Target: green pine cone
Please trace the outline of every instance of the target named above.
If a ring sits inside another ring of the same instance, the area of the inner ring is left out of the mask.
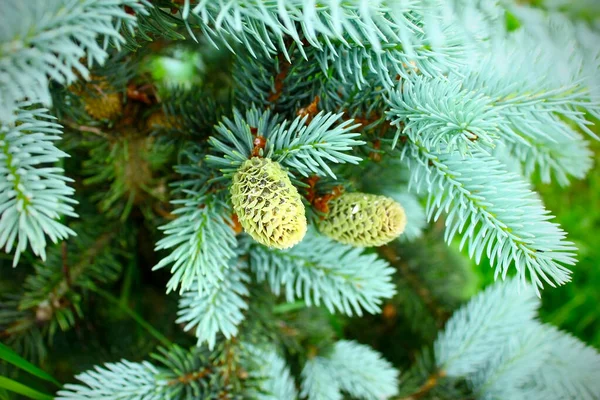
[[[381,246],[393,240],[403,232],[406,225],[406,217],[405,212],[401,205],[392,199],[385,196],[355,192],[356,193],[345,193],[329,202],[329,212],[325,218],[319,225],[320,231],[324,234],[339,242],[359,247]]]
[[[304,206],[297,190],[292,184],[286,172],[278,163],[268,159],[254,157],[248,160],[240,167],[233,177],[233,183],[230,190],[233,208],[243,229],[256,241],[267,246],[280,249],[285,249],[293,246],[302,240],[307,230],[307,225]]]
[[[121,95],[117,93],[108,93],[98,97],[83,97],[85,105],[86,112],[93,118],[100,121],[105,120],[113,120],[117,117],[122,114],[123,108],[121,97]]]
[[[114,89],[104,77],[92,75],[90,77],[94,83],[86,83],[88,89],[96,94],[92,96],[80,87],[72,86],[71,91],[75,94],[81,96],[86,112],[93,118],[100,121],[105,120],[114,120],[123,113],[123,106],[121,94],[114,91]]]

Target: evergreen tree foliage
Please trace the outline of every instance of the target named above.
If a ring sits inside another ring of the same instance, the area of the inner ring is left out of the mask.
[[[343,398],[339,391],[342,390],[357,398],[370,399],[387,398],[397,393],[397,371],[378,354],[366,346],[350,341],[338,341],[333,347],[330,355],[323,357],[317,357],[307,362],[303,370],[303,392],[309,399],[332,398]]]
[[[319,234],[315,230],[311,230],[302,242],[287,251],[272,250],[262,246],[251,246],[250,251],[251,266],[259,281],[266,280],[275,294],[284,293],[286,300],[290,302],[300,297],[308,305],[323,305],[332,312],[338,310],[348,315],[356,314],[361,315],[363,309],[371,313],[377,312],[383,298],[391,298],[394,293],[394,288],[390,281],[393,271],[385,261],[379,260],[372,254],[366,254],[360,249],[338,243]]]
[[[199,295],[199,290],[194,286],[189,290],[183,293],[180,302],[179,318],[175,322],[180,323],[187,323],[184,330],[194,329],[200,343],[207,341],[210,349],[214,347],[218,332],[229,338],[235,336],[238,330],[237,326],[245,319],[243,311],[249,307],[243,297],[250,295],[246,284],[250,279],[240,266],[234,265],[228,270],[224,279],[213,286],[205,289]]]
[[[544,287],[566,285],[576,273],[577,250],[531,182],[567,186],[592,170],[600,107],[600,23],[585,12],[593,5],[572,7],[561,0],[534,2],[479,0],[33,0],[0,2],[0,250],[0,351],[0,400],[25,397],[45,399],[395,399],[600,399],[600,353],[579,339],[537,318]],[[464,256],[493,267],[494,282],[484,287]]]
[[[77,203],[70,197],[75,191],[66,184],[71,180],[62,175],[62,168],[51,166],[67,155],[53,144],[60,139],[60,125],[56,124],[44,108],[30,109],[17,108],[14,126],[2,125],[2,164],[0,171],[3,177],[2,185],[1,207],[3,211],[0,221],[1,234],[0,245],[9,253],[15,248],[14,266],[18,263],[20,254],[30,246],[35,254],[46,259],[46,235],[55,243],[76,233],[56,220],[63,215],[76,217],[72,204]],[[51,164],[42,168],[35,167],[41,164]]]

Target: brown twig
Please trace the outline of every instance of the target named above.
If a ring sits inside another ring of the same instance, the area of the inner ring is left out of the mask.
[[[316,191],[316,184],[320,178],[316,175],[313,175],[303,180],[305,181],[304,182],[308,184],[306,199],[312,204],[317,194]]]
[[[280,69],[278,73],[275,78],[274,87],[274,91],[269,95],[268,100],[270,103],[274,103],[278,101],[281,96],[283,92],[284,85],[284,81],[288,74],[291,66],[290,62],[286,60],[284,55],[280,52],[277,57],[279,61]]]
[[[369,158],[375,162],[380,162],[381,160],[381,151],[380,153],[381,145],[381,140],[377,139],[373,141],[373,147],[374,151],[369,152]]]
[[[298,336],[299,332],[297,329],[290,326],[285,322],[281,320],[277,321],[277,325],[283,334],[287,336],[293,337]]]
[[[68,277],[66,274],[64,279],[60,281],[50,293],[50,303],[54,306],[61,306],[64,304],[63,299],[70,288],[71,283],[77,279],[82,274],[86,267],[93,263],[93,260],[104,247],[109,243],[112,238],[113,234],[111,231],[100,236],[91,247],[86,250],[78,263],[69,269]]]
[[[340,185],[334,187],[330,193],[327,193],[321,196],[317,196],[312,203],[313,207],[317,210],[325,214],[329,212],[329,202],[334,199],[342,195],[344,191],[344,187]]]
[[[236,235],[240,234],[243,230],[243,228],[239,221],[237,214],[233,213],[231,217],[231,225],[230,225],[234,231]]]
[[[226,355],[225,353],[224,368],[225,366],[223,373],[225,387],[229,384],[230,378],[233,372],[234,368],[234,357],[233,344],[236,340],[235,337],[225,344],[226,350],[225,349]]]
[[[153,210],[159,215],[163,218],[164,218],[168,220],[173,220],[177,218],[177,215],[173,214],[173,213],[167,210],[163,209],[160,203],[155,203],[153,206]]]
[[[70,289],[72,282],[76,281],[85,268],[91,264],[93,260],[106,244],[107,245],[112,237],[113,233],[109,232],[101,235],[91,247],[86,250],[78,263],[71,267],[67,262],[67,256],[66,241],[62,245],[62,267],[64,278],[49,292],[47,300],[41,301],[34,310],[34,315],[27,315],[22,319],[16,321],[4,330],[0,332],[0,337],[9,337],[15,333],[26,330],[35,323],[43,323],[50,320],[55,309],[62,309],[68,307],[69,303],[65,296]]]
[[[154,103],[156,99],[155,93],[156,91],[153,85],[148,84],[139,86],[133,83],[129,83],[127,86],[127,96],[129,99],[137,101],[150,105]]]
[[[76,130],[78,131],[92,133],[103,138],[108,139],[109,135],[101,131],[99,128],[82,125],[80,125],[70,121],[60,121],[71,128]]]
[[[306,123],[307,124],[309,124],[317,113],[318,113],[318,104],[321,98],[317,95],[311,103],[306,107],[301,108],[297,113],[298,117],[303,117],[307,116]]]
[[[212,372],[209,368],[205,368],[199,371],[193,372],[180,376],[174,379],[170,380],[167,384],[171,386],[181,383],[182,384],[187,384],[193,381],[196,381],[201,379],[208,375]]]
[[[317,195],[316,185],[320,177],[314,175],[310,177],[305,179],[304,182],[308,184],[306,198],[316,210],[325,214],[329,212],[329,207],[328,205],[329,201],[338,197],[344,192],[344,187],[340,185],[334,187],[331,192],[321,195]]]
[[[430,375],[424,383],[413,393],[405,397],[396,399],[397,400],[415,400],[423,397],[438,384],[439,380],[446,376],[446,371],[436,371]]]
[[[10,324],[6,329],[0,332],[0,338],[8,338],[14,334],[29,330],[36,322],[35,317],[28,315],[23,318]]]
[[[267,140],[264,136],[258,135],[256,135],[253,141],[253,145],[254,145],[251,155],[251,157],[259,157],[261,152],[265,147],[267,142]]]

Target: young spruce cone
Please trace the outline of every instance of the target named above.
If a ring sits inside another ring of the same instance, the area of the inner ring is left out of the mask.
[[[105,78],[92,77],[93,80],[99,79],[97,83],[91,84],[91,88],[94,93],[93,95],[87,94],[82,94],[82,99],[84,103],[86,112],[93,118],[97,120],[113,120],[122,113],[123,107],[120,93],[116,93]]]
[[[339,242],[359,247],[381,246],[393,240],[403,232],[406,224],[406,215],[401,205],[390,198],[378,195],[354,192],[356,193],[345,193],[329,202],[329,212],[325,218],[319,225],[320,231],[324,234]]]
[[[172,116],[165,114],[161,109],[152,113],[148,118],[146,122],[147,128],[148,130],[159,129],[177,129],[181,128],[181,124],[180,124],[178,119]]]
[[[254,157],[244,162],[233,177],[233,183],[230,190],[234,210],[242,227],[253,239],[262,244],[271,247],[281,249],[289,248],[300,242],[306,233],[307,225],[304,206],[297,190],[292,184],[286,172],[278,163],[268,159]]]

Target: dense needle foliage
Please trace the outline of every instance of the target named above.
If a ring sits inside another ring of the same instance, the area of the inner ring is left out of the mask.
[[[257,399],[261,400],[422,399],[600,399],[600,342],[597,303],[598,219],[597,124],[600,114],[600,10],[591,2],[481,0],[3,0],[0,7],[0,399]]]

